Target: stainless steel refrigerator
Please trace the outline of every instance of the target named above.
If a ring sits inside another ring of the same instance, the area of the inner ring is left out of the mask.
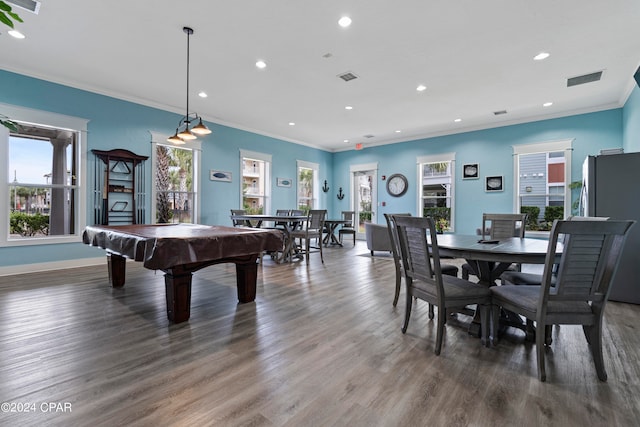
[[[632,219],[638,221],[629,231],[618,269],[610,293],[610,300],[631,303],[640,304],[640,153],[628,153],[593,156],[588,156],[585,160],[583,166],[583,182],[580,201],[580,216],[598,216],[622,220]]]

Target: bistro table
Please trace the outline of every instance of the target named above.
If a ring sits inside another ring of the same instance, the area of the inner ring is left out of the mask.
[[[273,222],[283,226],[277,229],[281,230],[284,234],[284,248],[282,252],[282,256],[275,258],[276,262],[281,263],[292,259],[294,246],[290,234],[292,230],[308,219],[308,215],[279,215],[257,214],[232,214],[230,216],[232,220],[246,220],[255,228],[261,228],[264,222]]]
[[[325,227],[327,232],[323,239],[324,246],[328,246],[329,244],[342,246],[342,244],[334,233],[339,225],[347,224],[351,222],[350,220],[342,219],[325,219],[324,224],[325,222]]]
[[[532,264],[544,264],[548,247],[548,240],[515,237],[496,240],[483,240],[477,235],[463,235],[446,233],[437,235],[439,252],[441,256],[448,256],[465,259],[472,268],[478,277],[478,283],[488,286],[494,286],[496,281],[505,270],[513,263]],[[521,329],[529,335],[533,331],[528,331],[519,318],[509,315],[507,319],[503,319],[505,324]],[[480,326],[475,317],[469,329],[470,334],[478,335]],[[562,253],[562,243],[558,243],[557,258]]]

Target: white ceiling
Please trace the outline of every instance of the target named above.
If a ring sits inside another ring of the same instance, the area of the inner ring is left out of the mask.
[[[186,25],[196,30],[191,39],[190,109],[211,121],[331,151],[352,150],[357,142],[369,146],[621,107],[635,84],[633,76],[640,62],[640,0],[396,0],[238,0],[234,1],[190,0],[143,0],[129,1],[43,0],[38,15],[17,9],[25,22],[16,26],[27,38],[19,41],[6,34],[7,27],[0,28],[0,68],[184,114],[186,106]],[[570,87],[565,84],[567,78],[604,70],[601,81]],[[343,14],[353,19],[351,27],[344,30],[336,23]],[[336,76],[349,70],[360,78],[347,83]],[[542,62],[532,58],[542,50],[552,55]],[[267,62],[267,69],[259,70],[254,65],[259,58]],[[177,123],[167,123],[167,128],[153,131],[172,133]],[[195,96],[201,89],[210,95],[205,100]],[[423,92],[415,91],[419,83],[429,87]],[[498,110],[507,110],[506,115],[493,115]],[[552,107],[542,108],[544,102],[553,102]]]

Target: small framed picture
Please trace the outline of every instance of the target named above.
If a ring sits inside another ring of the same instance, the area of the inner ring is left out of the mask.
[[[210,170],[210,180],[213,181],[231,182],[232,180],[232,174],[231,172],[215,170]]]
[[[485,179],[485,191],[488,192],[494,192],[503,191],[504,189],[503,176],[487,176]]]
[[[479,177],[479,165],[478,163],[475,163],[471,164],[464,164],[463,167],[463,179],[478,179]]]
[[[288,178],[277,178],[277,186],[279,187],[283,187],[290,188],[292,185],[292,179]]]

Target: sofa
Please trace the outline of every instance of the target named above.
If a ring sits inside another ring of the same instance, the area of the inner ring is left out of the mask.
[[[382,225],[370,223],[365,223],[365,232],[367,247],[373,256],[375,251],[382,251],[391,252],[392,248],[388,230],[386,225]]]

